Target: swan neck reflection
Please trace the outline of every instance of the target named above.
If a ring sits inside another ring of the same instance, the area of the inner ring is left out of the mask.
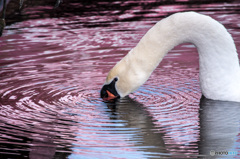
[[[169,130],[171,130],[171,126],[169,127],[164,127],[160,125],[168,125],[162,120],[155,120],[159,117],[153,117],[150,110],[144,105],[128,97],[120,99],[114,103],[107,103],[109,116],[112,120],[124,122],[124,128],[129,130],[130,134],[132,129],[136,130],[131,140],[137,140],[135,147],[136,146],[140,148],[144,146],[144,151],[149,153],[156,154],[163,156],[170,153],[173,156],[177,155],[167,151],[171,147],[175,147],[180,151],[177,153],[187,155],[189,147],[184,149],[179,147],[183,147],[187,144],[197,145],[199,152],[191,152],[193,156],[201,156],[209,157],[211,150],[218,151],[222,150],[229,151],[237,151],[236,143],[239,138],[240,103],[236,102],[229,102],[210,100],[203,97],[200,102],[199,117],[199,121],[194,123],[199,123],[198,130],[199,133],[197,143],[195,140],[191,142],[187,143],[181,146],[181,144],[173,145],[175,144],[169,145],[167,140],[174,140],[178,141],[177,136],[171,136],[171,139],[169,139]],[[187,128],[183,125],[177,125],[182,128],[182,132],[179,132],[183,135],[186,135]],[[160,107],[155,109],[161,109]]]

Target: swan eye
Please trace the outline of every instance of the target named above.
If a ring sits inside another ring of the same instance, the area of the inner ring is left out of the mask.
[[[116,76],[114,79],[115,82],[119,80],[118,79]]]

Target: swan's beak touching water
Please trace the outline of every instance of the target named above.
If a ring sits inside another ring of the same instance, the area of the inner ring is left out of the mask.
[[[115,86],[118,79],[116,78],[114,78],[112,82],[109,84],[105,84],[102,88],[100,94],[101,94],[101,98],[103,98],[103,100],[107,100],[107,101],[115,99],[120,97],[116,89],[116,86]]]

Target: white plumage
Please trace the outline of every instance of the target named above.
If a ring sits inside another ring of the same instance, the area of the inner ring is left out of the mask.
[[[193,43],[197,48],[199,54],[200,64],[200,83],[202,92],[205,97],[215,100],[234,101],[240,102],[240,70],[238,56],[234,42],[231,36],[227,31],[224,26],[215,20],[208,16],[192,12],[186,12],[182,13],[176,13],[160,21],[151,28],[142,38],[135,48],[132,49],[121,61],[117,63],[109,73],[106,80],[105,84],[109,84],[116,76],[118,79],[115,86],[118,93],[121,97],[123,97],[134,91],[138,88],[148,79],[152,72],[158,65],[168,52],[177,45],[187,42]]]

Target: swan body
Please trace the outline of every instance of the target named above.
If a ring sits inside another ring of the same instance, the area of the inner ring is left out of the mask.
[[[120,61],[112,68],[107,77],[104,85],[104,89],[101,90],[101,96],[105,96],[108,85],[114,86],[115,93],[121,97],[125,96],[139,88],[149,77],[153,71],[159,64],[166,54],[177,45],[187,42],[194,44],[197,48],[199,54],[200,80],[200,85],[203,95],[207,98],[215,100],[233,101],[240,102],[240,70],[238,56],[234,42],[231,36],[222,24],[208,16],[192,12],[183,12],[174,14],[160,21],[156,24],[146,33],[135,47]]]

